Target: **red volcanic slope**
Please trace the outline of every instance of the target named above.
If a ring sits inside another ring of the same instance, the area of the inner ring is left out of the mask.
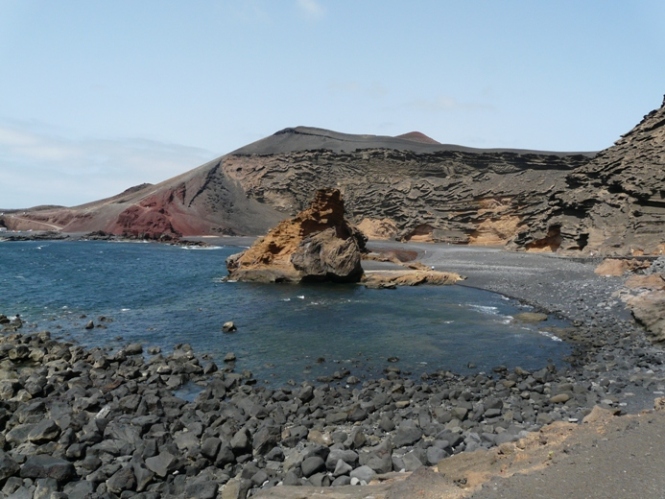
[[[435,140],[420,132],[416,131],[412,131],[407,133],[396,136],[395,138],[399,138],[421,143],[430,144],[442,144]]]
[[[113,234],[154,239],[173,238],[190,235],[221,234],[262,234],[284,218],[284,214],[265,204],[249,198],[237,183],[226,178],[220,166],[224,158],[220,158],[157,185],[145,184],[131,188],[113,197],[71,208],[61,207],[6,213],[0,220],[9,230],[52,230],[68,232],[83,232],[102,231]]]

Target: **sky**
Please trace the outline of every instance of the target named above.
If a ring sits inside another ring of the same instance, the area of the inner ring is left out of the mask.
[[[348,133],[390,135],[419,131],[443,143],[482,148],[516,148],[561,151],[596,151],[610,146],[650,111],[660,107],[665,91],[665,1],[561,0],[547,2],[530,0],[416,0],[410,1],[376,0],[107,0],[0,0],[0,208],[23,208],[47,204],[71,206],[111,196],[142,182],[158,183],[289,126],[312,126]]]

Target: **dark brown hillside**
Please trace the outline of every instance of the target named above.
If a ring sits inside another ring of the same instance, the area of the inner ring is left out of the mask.
[[[220,170],[221,158],[181,175],[155,185],[145,184],[131,188],[113,197],[71,208],[36,209],[5,214],[2,218],[9,230],[58,230],[66,232],[80,232],[103,231],[111,234],[158,239],[172,239],[185,235],[256,234],[263,233],[282,219],[282,215],[271,207],[248,198],[236,183],[228,180]]]
[[[547,208],[542,202],[565,185],[565,176],[575,168],[589,161],[590,155],[501,150],[488,151],[428,144],[415,144],[416,151],[370,147],[346,152],[322,149],[281,152],[270,152],[283,149],[283,137],[272,143],[268,139],[233,153],[224,158],[222,167],[228,177],[238,182],[249,196],[272,206],[289,215],[303,209],[316,186],[332,186],[342,190],[352,220],[373,236],[372,230],[380,225],[394,227],[391,236],[407,240],[411,239],[476,244],[504,244],[515,235],[519,223],[526,223]],[[366,142],[376,146],[377,139],[372,138]],[[295,140],[301,140],[298,131],[294,131]],[[402,139],[393,146],[402,145]]]
[[[440,144],[439,142],[429,137],[422,133],[417,131],[407,133],[396,136],[396,138],[401,138],[417,142],[432,144]]]

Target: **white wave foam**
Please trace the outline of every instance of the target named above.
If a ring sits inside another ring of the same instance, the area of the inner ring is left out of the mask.
[[[538,333],[552,340],[553,341],[560,342],[564,341],[562,339],[550,332],[546,331],[540,331],[539,329]]]
[[[499,315],[498,311],[498,307],[492,306],[481,305],[473,304],[469,304],[468,307],[483,313],[493,315]]]
[[[203,251],[212,250],[217,250],[225,248],[222,246],[198,246],[194,245],[190,246],[186,245],[184,246],[180,246],[181,249],[188,250],[199,250]]]
[[[238,281],[236,280],[229,279],[226,277],[216,277],[211,280],[215,283],[234,283]]]

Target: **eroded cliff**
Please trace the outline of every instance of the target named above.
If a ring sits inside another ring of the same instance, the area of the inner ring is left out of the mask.
[[[328,149],[269,153],[278,149],[278,144],[244,148],[224,157],[221,166],[226,176],[239,184],[249,197],[270,205],[286,214],[302,209],[315,186],[334,186],[342,191],[350,218],[371,237],[396,237],[403,240],[430,241],[470,244],[503,245],[516,235],[518,226],[527,224],[548,208],[547,199],[564,187],[566,174],[589,161],[590,154],[568,154],[510,150],[477,150],[452,146],[414,144],[412,150],[375,148],[347,150],[331,147],[332,138],[326,137]],[[281,146],[285,135],[293,135],[296,142],[303,139],[298,135],[318,133],[316,129],[298,129],[285,130],[277,136]]]
[[[645,116],[641,122],[609,148],[600,152],[593,160],[569,173],[565,179],[565,183],[547,201],[547,207],[527,225],[522,225],[513,246],[528,248],[550,246],[563,252],[575,252],[624,255],[663,254],[665,245],[665,98],[663,105]]]

